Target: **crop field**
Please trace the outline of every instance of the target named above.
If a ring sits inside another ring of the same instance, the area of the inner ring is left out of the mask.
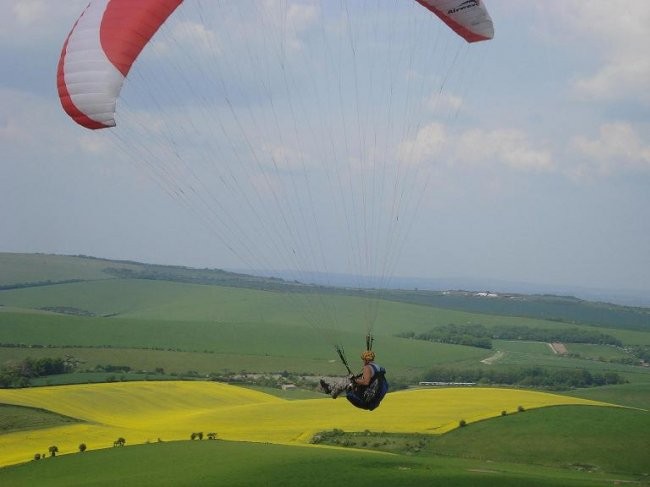
[[[124,437],[129,444],[188,439],[192,432],[216,432],[221,439],[286,444],[307,444],[316,432],[336,428],[352,431],[365,430],[404,433],[442,434],[458,427],[460,419],[470,423],[501,415],[501,411],[516,412],[520,406],[529,409],[565,404],[588,405],[605,405],[596,401],[531,391],[490,388],[468,388],[402,391],[390,394],[379,409],[371,413],[353,408],[342,398],[335,401],[330,398],[288,401],[254,390],[212,382],[132,382],[124,383],[59,386],[12,390],[0,390],[0,403],[47,409],[58,414],[79,419],[82,423],[0,435],[0,465],[19,463],[33,458],[35,453],[46,452],[49,446],[57,445],[61,454],[76,452],[80,443],[85,443],[89,450],[111,447],[117,437]]]

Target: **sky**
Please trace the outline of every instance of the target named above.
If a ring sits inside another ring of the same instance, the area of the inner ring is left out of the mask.
[[[485,1],[496,27],[494,40],[468,45],[418,4],[395,0],[346,2],[271,0],[252,3],[186,0],[137,59],[118,101],[116,128],[91,132],[76,125],[61,109],[56,88],[56,69],[63,42],[87,2],[83,0],[0,0],[0,251],[81,255],[196,267],[267,270],[297,268],[300,273],[313,271],[436,279],[450,278],[542,284],[559,289],[574,287],[650,293],[650,66],[649,45],[650,4],[646,0],[608,1],[603,0]]]

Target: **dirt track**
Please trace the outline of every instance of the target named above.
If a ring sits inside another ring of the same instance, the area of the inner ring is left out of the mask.
[[[558,342],[554,342],[548,344],[554,354],[565,355],[569,352],[568,351],[566,347],[563,343]]]

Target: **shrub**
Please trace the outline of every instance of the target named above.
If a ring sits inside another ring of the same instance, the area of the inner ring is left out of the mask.
[[[523,406],[519,405],[517,409],[518,412],[524,412],[525,410],[525,408]]]
[[[459,426],[461,427],[465,427],[467,424],[465,420],[463,419],[462,418],[459,422]]]

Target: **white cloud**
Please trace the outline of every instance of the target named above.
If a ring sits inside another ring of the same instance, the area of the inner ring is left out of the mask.
[[[452,137],[441,123],[432,123],[422,128],[413,140],[407,141],[400,146],[400,155],[402,159],[415,163],[421,163],[425,161],[447,161],[455,165],[463,164],[468,165],[495,165],[523,171],[550,171],[554,169],[554,163],[550,151],[533,147],[526,133],[520,130],[512,129],[501,129],[493,130],[471,129]]]
[[[304,46],[301,36],[315,24],[319,17],[320,13],[318,7],[314,4],[309,4],[298,2],[289,4],[286,10],[286,14],[283,14],[284,11],[283,2],[278,0],[268,0],[265,3],[267,11],[280,13],[280,17],[276,18],[276,22],[284,23],[286,28],[280,31],[285,33],[284,45],[290,50],[301,51]]]
[[[296,32],[300,32],[309,29],[316,21],[319,15],[319,10],[315,4],[294,3],[289,6],[287,13],[287,22]]]
[[[28,26],[37,22],[45,18],[48,10],[44,0],[21,0],[14,3],[13,10],[16,19],[22,26]]]
[[[189,21],[184,21],[175,25],[173,31],[173,36],[176,41],[194,50],[198,49],[211,51],[214,54],[221,54],[221,48],[218,43],[216,34],[203,24]]]
[[[626,99],[650,103],[650,92],[647,88],[650,82],[650,58],[647,53],[648,37],[647,27],[650,23],[650,3],[646,0],[627,0],[623,2],[613,2],[606,0],[593,0],[586,2],[582,0],[546,0],[540,8],[554,20],[548,19],[547,24],[557,26],[555,32],[565,42],[592,46],[595,54],[600,55],[600,65],[590,73],[580,73],[573,83],[573,88],[578,96],[593,99],[617,100]]]
[[[427,160],[433,160],[442,154],[446,146],[448,138],[445,126],[440,123],[435,122],[427,125],[420,129],[416,135],[415,139],[404,141],[398,149],[399,159],[409,163],[419,164]]]
[[[577,93],[585,97],[597,99],[613,100],[631,97],[646,103],[650,102],[650,92],[648,88],[650,81],[650,58],[628,58],[619,57],[607,63],[596,73],[589,77],[578,79],[574,84]]]
[[[575,137],[572,141],[572,147],[579,153],[587,158],[588,162],[577,167],[578,174],[583,174],[591,168],[602,174],[609,174],[617,170],[625,169],[640,170],[650,170],[650,144],[642,139],[632,125],[622,122],[614,122],[601,125],[597,139],[591,139],[581,136]]]
[[[281,171],[298,171],[305,168],[305,164],[311,159],[298,150],[292,148],[287,146],[276,145],[272,146],[268,145],[263,145],[261,153],[269,155],[274,167]]]
[[[58,2],[42,0],[1,0],[0,5],[0,41],[13,45],[39,45],[45,40],[55,42],[60,41],[61,46],[66,35],[72,27],[75,21],[88,3],[88,0],[67,0],[63,2]]]
[[[463,99],[460,97],[452,94],[444,93],[434,93],[427,98],[426,103],[429,109],[435,113],[456,113],[463,105]]]
[[[459,160],[477,164],[486,163],[500,164],[513,169],[528,171],[547,171],[553,169],[553,162],[550,152],[532,147],[526,133],[516,129],[503,129],[491,130],[473,129],[459,135],[456,145],[456,152]]]
[[[100,155],[111,156],[111,146],[101,142],[94,132],[77,126],[63,111],[57,97],[45,98],[19,91],[0,88],[0,105],[6,110],[0,121],[0,153],[15,160],[24,160],[30,164],[35,164],[61,156],[65,157],[82,153],[89,153],[95,156]]]

